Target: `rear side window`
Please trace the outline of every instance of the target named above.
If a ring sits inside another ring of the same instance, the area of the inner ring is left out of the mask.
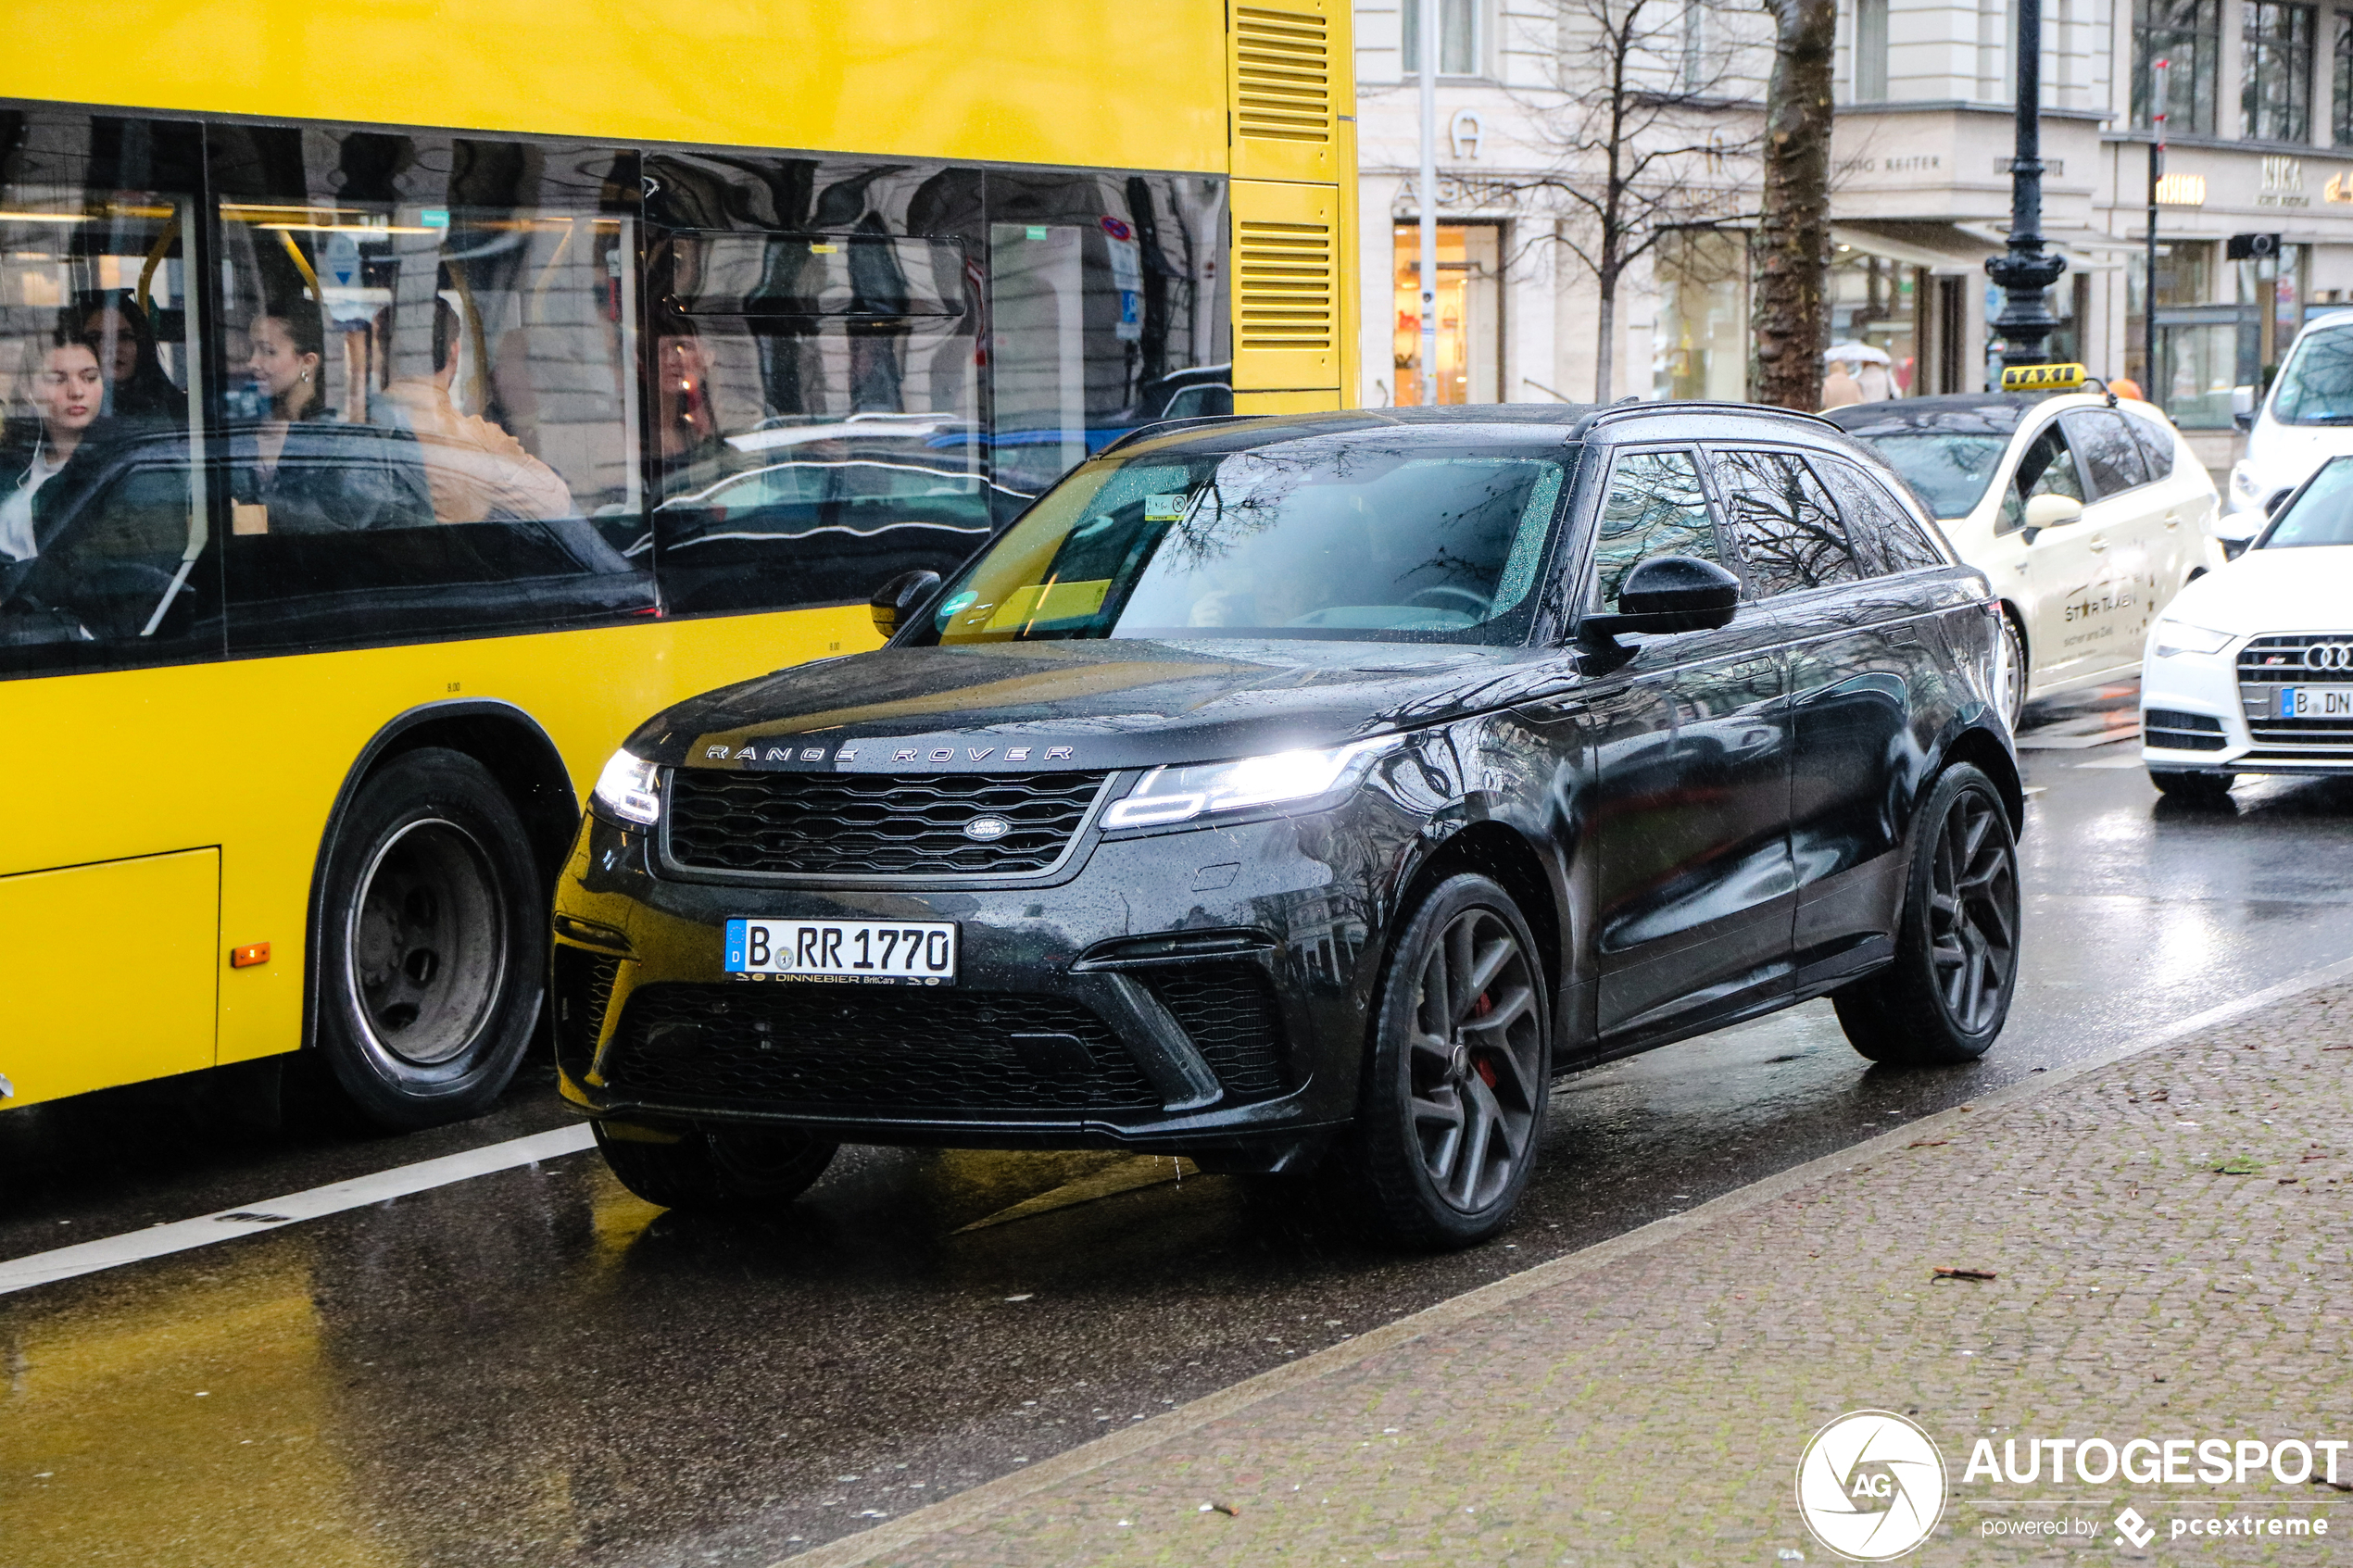
[[[1803,458],[1781,451],[1718,451],[1713,454],[1714,471],[1721,492],[1734,547],[1756,598],[1856,581],[1864,575],[1836,506]]]
[[[2075,459],[2059,423],[2053,422],[2036,435],[2020,458],[2006,495],[1995,531],[1997,534],[2006,534],[2022,527],[2024,502],[2040,494],[2057,494],[2080,500],[2086,499]]]
[[[2143,418],[2127,416],[2125,421],[2140,448],[2152,482],[2170,478],[2175,466],[2175,445],[2171,431]]]
[[[1623,578],[1642,560],[1663,556],[1688,556],[1717,562],[1719,554],[1696,462],[1689,451],[1624,453],[1617,458],[1599,523],[1595,546],[1595,603],[1604,611],[1616,611]]]
[[[2131,433],[2122,415],[2110,410],[2097,409],[2069,412],[2063,422],[2082,456],[2098,496],[2113,496],[2149,482],[2139,445]]]
[[[1836,459],[1818,458],[1811,460],[1836,497],[1861,563],[1868,574],[1878,576],[1943,566],[1946,560],[1919,522],[1857,467]]]

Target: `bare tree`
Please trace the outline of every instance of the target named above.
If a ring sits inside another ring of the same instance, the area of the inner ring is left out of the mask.
[[[1831,243],[1829,220],[1836,0],[1766,0],[1776,31],[1763,149],[1764,176],[1761,211],[1755,247],[1755,289],[1753,320],[1757,359],[1756,395],[1760,402],[1807,411],[1818,408],[1828,330],[1827,282]]]
[[[1594,278],[1599,297],[1595,396],[1606,402],[1614,390],[1617,296],[1622,279],[1671,232],[1741,216],[1755,147],[1753,81],[1739,74],[1743,59],[1730,6],[1717,0],[1554,0],[1536,25],[1551,31],[1550,81],[1541,89],[1514,94],[1552,165],[1539,174],[1512,181],[1561,220],[1534,243],[1554,245]]]

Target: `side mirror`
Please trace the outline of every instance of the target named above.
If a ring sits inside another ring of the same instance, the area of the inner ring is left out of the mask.
[[[2257,402],[2257,389],[2251,385],[2244,385],[2232,388],[2231,406],[2233,423],[2242,432],[2252,430],[2254,422]]]
[[[2024,508],[2024,521],[2026,528],[2038,532],[2043,529],[2070,524],[2080,520],[2083,512],[2083,504],[2074,497],[2055,494],[2044,494],[2029,497]]]
[[[2277,513],[2292,493],[2292,489],[2279,489],[2268,497],[2264,503],[2263,509],[2266,517],[2271,517]]]
[[[938,572],[919,569],[905,572],[886,583],[870,599],[870,612],[877,630],[887,640],[935,595],[942,583]]]
[[[1717,563],[1685,556],[1663,556],[1638,562],[1620,585],[1617,614],[1588,614],[1579,622],[1579,638],[1604,642],[1622,633],[1667,633],[1721,627],[1732,620],[1740,596],[1739,580]]]

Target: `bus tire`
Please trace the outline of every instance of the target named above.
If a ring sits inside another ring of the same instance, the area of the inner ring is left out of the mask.
[[[317,1047],[328,1077],[362,1118],[386,1130],[406,1131],[470,1117],[486,1109],[509,1085],[532,1037],[544,999],[546,897],[521,816],[486,769],[465,752],[422,746],[387,759],[362,783],[333,832],[315,939],[319,966]]]

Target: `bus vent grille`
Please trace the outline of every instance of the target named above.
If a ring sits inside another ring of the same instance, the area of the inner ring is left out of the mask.
[[[1235,11],[1238,89],[1238,132],[1244,138],[1327,144],[1332,135],[1329,43],[1327,19],[1312,13],[1243,6]]]
[[[1325,224],[1243,220],[1238,222],[1239,330],[1241,347],[1328,349],[1336,339],[1336,282],[1332,230]]]

